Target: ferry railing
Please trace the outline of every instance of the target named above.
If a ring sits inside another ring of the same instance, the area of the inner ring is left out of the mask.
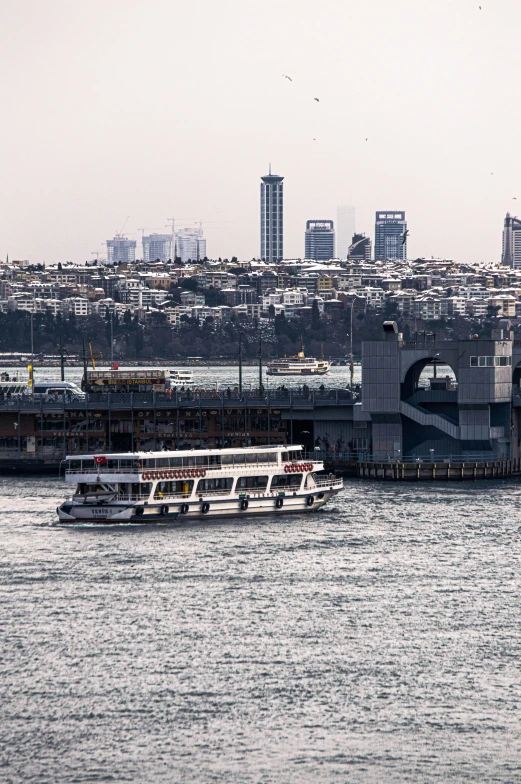
[[[325,477],[315,477],[315,483],[316,487],[329,487],[336,484],[343,484],[343,480],[335,475],[330,474],[329,476]]]

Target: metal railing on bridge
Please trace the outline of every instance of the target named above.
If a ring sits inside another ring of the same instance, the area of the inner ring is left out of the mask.
[[[169,407],[211,405],[226,407],[232,405],[278,405],[285,406],[309,404],[314,405],[348,405],[360,401],[360,394],[347,389],[335,389],[313,390],[274,389],[268,390],[243,390],[241,394],[236,390],[231,389],[219,391],[214,389],[178,391],[170,393],[157,392],[143,393],[103,393],[87,394],[83,397],[75,396],[58,396],[54,398],[48,396],[34,397],[30,395],[8,396],[0,396],[0,410],[8,411],[19,410],[35,411],[52,410],[112,409],[148,407],[165,409]]]
[[[412,455],[402,456],[379,454],[371,454],[359,453],[356,457],[357,462],[392,463],[417,463],[421,464],[426,463],[471,463],[494,462],[504,459],[508,459],[496,454],[488,453],[478,453],[470,455],[439,455],[435,454],[426,456]]]

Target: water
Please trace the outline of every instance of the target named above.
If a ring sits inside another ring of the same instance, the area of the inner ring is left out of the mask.
[[[367,782],[502,782],[520,782],[521,639],[519,601],[521,562],[518,481],[441,485],[346,482],[346,491],[318,513],[170,528],[67,528],[51,526],[53,511],[65,492],[63,482],[51,478],[0,479],[1,529],[1,781],[64,784],[100,782],[217,782],[222,784]]]
[[[288,388],[296,389],[306,383],[311,388],[317,388],[323,384],[327,387],[336,388],[346,388],[350,383],[350,366],[333,366],[327,374],[315,377],[305,376],[300,377],[290,376],[275,377],[266,375],[266,368],[263,369],[263,383],[266,388],[275,388],[283,384]],[[219,366],[195,365],[187,368],[193,372],[194,385],[201,387],[213,387],[217,385],[219,389],[236,386],[238,382],[238,366]],[[245,389],[258,387],[259,372],[257,367],[244,365],[243,370],[243,384]],[[60,380],[60,368],[35,368],[35,381]],[[80,383],[83,375],[83,368],[79,367],[65,368],[65,380]],[[26,380],[27,374],[25,368],[5,368],[11,376]],[[427,366],[420,377],[420,385],[428,386],[428,378],[433,375],[432,366]],[[451,368],[445,365],[437,366],[437,375],[443,377],[447,375],[454,379],[454,374]],[[354,365],[354,383],[361,384],[362,372],[361,365]],[[99,369],[111,369],[108,367],[100,367]],[[157,363],[160,368],[162,363]],[[171,364],[167,367],[175,367]]]

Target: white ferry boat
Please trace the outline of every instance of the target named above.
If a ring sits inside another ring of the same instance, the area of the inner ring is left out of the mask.
[[[309,358],[305,357],[304,350],[303,349],[295,356],[273,360],[267,363],[267,375],[321,375],[327,373],[330,369],[331,363],[324,359]]]
[[[193,374],[192,370],[184,369],[174,369],[170,371],[170,381],[172,387],[192,387],[194,383]]]
[[[331,474],[319,474],[323,469],[323,461],[304,456],[301,446],[258,446],[235,449],[215,449],[161,452],[144,452],[66,457],[65,481],[76,485],[75,493],[56,508],[59,520],[65,523],[149,523],[199,520],[203,519],[293,512],[316,511],[343,488],[343,480]]]

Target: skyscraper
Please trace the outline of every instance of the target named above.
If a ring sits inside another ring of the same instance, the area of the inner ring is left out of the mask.
[[[263,176],[261,184],[261,259],[271,263],[283,259],[283,176],[271,175],[271,165],[269,175]]]
[[[407,229],[407,225],[404,211],[380,211],[376,213],[375,232],[375,260],[398,260],[407,258],[407,241],[404,242],[404,235]]]
[[[352,238],[355,232],[355,207],[348,205],[342,205],[337,207],[337,254],[338,258],[343,259],[347,258],[348,249],[351,244]]]
[[[122,235],[117,235],[111,240],[106,240],[107,250],[107,263],[127,263],[134,262],[136,258],[136,241],[128,239]]]
[[[199,261],[206,258],[206,240],[204,237],[202,228],[186,228],[178,230],[175,235],[176,245],[176,256],[180,258],[183,263],[190,261]]]
[[[305,240],[305,258],[316,260],[329,260],[334,258],[335,244],[335,239],[334,224],[332,220],[308,220],[306,223]]]
[[[372,256],[372,246],[371,239],[363,234],[354,234],[349,248],[347,257],[349,260],[366,261],[370,261]]]
[[[507,212],[504,223],[502,250],[502,264],[514,268],[521,268],[521,221],[518,217],[513,217]]]
[[[159,260],[165,262],[172,259],[172,234],[151,234],[153,235],[143,236],[142,240],[143,250],[143,261],[147,261],[147,262]]]

